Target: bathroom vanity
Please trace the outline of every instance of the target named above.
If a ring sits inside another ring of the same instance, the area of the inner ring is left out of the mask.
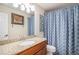
[[[46,55],[47,53],[47,47],[46,49],[47,44],[47,40],[43,39],[45,38],[34,37],[33,38],[21,40],[16,42],[6,44],[2,45],[0,45],[0,55]]]
[[[46,55],[47,54],[47,50],[46,45],[47,45],[47,41],[46,40],[42,42],[31,47],[22,51],[17,53],[17,55]]]

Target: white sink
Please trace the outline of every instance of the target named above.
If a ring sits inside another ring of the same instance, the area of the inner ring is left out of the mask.
[[[35,41],[27,40],[24,41],[19,45],[24,46],[31,45],[35,43]]]

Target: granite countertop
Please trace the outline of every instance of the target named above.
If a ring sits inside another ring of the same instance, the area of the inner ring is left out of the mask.
[[[15,55],[17,53],[29,48],[35,45],[44,41],[46,40],[43,38],[35,37],[33,38],[28,38],[30,39],[21,40],[16,42],[8,43],[10,44],[0,45],[0,55]],[[23,42],[27,40],[31,40],[35,42],[34,44],[26,46],[23,46],[19,45]]]

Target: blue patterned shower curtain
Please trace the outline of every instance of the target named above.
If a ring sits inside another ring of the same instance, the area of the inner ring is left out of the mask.
[[[79,54],[79,5],[76,5],[68,7],[60,9],[59,9],[52,11],[46,12],[44,16],[44,37],[47,38],[49,46],[50,45],[52,45],[56,47],[56,54],[63,55],[75,55]]]

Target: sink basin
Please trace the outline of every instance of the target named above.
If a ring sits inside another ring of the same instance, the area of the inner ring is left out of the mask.
[[[27,40],[25,41],[24,41],[19,45],[24,46],[31,45],[35,43],[35,41],[28,40],[30,41]]]

